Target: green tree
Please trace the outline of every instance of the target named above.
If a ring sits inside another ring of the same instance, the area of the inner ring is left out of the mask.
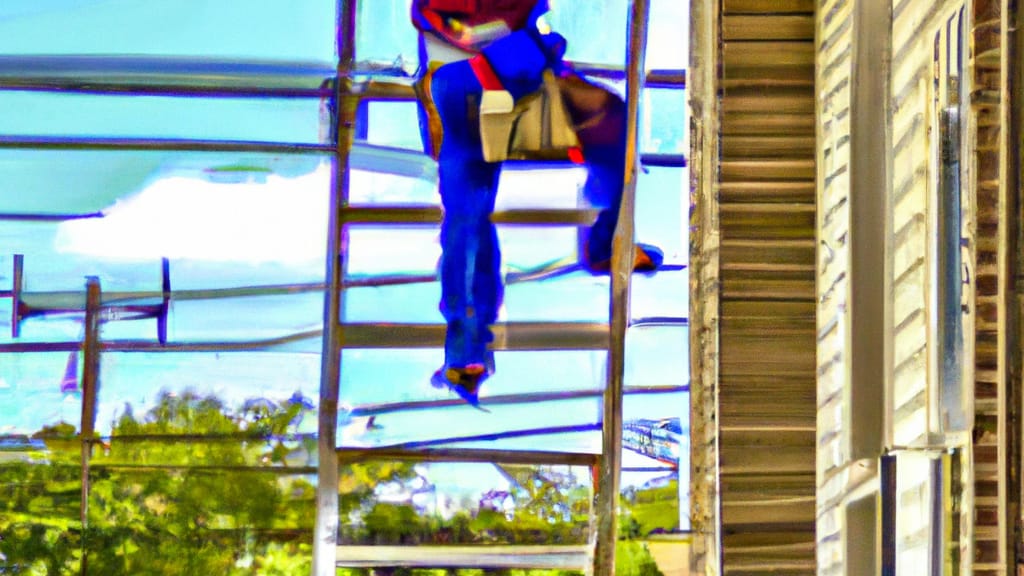
[[[0,460],[0,566],[6,567],[0,573],[51,575],[74,573],[80,570],[81,550],[80,501],[81,487],[80,444],[73,425],[64,423],[43,428],[30,437],[15,439],[27,449],[18,452],[14,459]]]
[[[114,426],[112,446],[94,457],[94,470],[90,478],[89,527],[84,536],[89,571],[104,574],[249,574],[258,566],[263,571],[276,570],[272,562],[285,558],[282,551],[304,558],[308,569],[315,489],[307,478],[282,474],[288,450],[282,450],[290,425],[304,408],[292,404],[282,407],[272,403],[257,403],[234,414],[218,398],[186,392],[178,395],[163,393],[144,419],[136,419],[129,409]]]
[[[300,403],[248,402],[235,411],[215,397],[186,393],[161,395],[153,409],[138,418],[130,409],[115,423],[111,443],[98,445],[91,460],[88,529],[83,532],[78,520],[81,488],[80,439],[68,423],[45,428],[24,441],[33,447],[20,459],[0,462],[0,573],[52,575],[78,573],[84,561],[87,574],[193,575],[220,574],[309,574],[316,490],[309,470],[291,473],[295,465],[307,466],[315,454],[315,440],[297,435],[297,425],[309,409]],[[469,499],[457,513],[444,519],[408,502],[383,502],[377,497],[386,486],[408,494],[424,489],[426,481],[412,462],[369,461],[340,467],[341,543],[409,545],[428,544],[581,544],[588,536],[590,488],[562,467],[506,466],[501,469],[511,481],[510,506],[497,494],[500,503],[480,506]],[[636,493],[624,500],[623,536],[643,536],[674,494],[675,485]],[[641,542],[620,541],[619,573],[631,576],[658,576],[656,565]],[[393,576],[483,575],[481,571],[415,571],[382,571]],[[541,572],[503,571],[502,576],[541,576]]]

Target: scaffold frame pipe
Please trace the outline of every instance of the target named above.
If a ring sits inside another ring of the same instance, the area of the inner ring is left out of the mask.
[[[0,56],[0,91],[31,91],[61,93],[106,94],[132,96],[189,96],[243,98],[247,97],[312,98],[333,96],[333,87],[329,85],[335,72],[335,66],[329,62],[306,60],[285,61],[250,58],[216,58],[162,55],[7,54]]]
[[[517,322],[496,324],[491,327],[496,337],[491,349],[524,351],[553,350],[606,350],[609,331],[607,324],[582,322]],[[438,348],[443,345],[445,326],[440,324],[353,323],[343,325],[342,347],[350,349]],[[243,340],[161,342],[153,340],[107,340],[98,344],[103,352],[144,353],[154,352],[169,353],[200,352],[237,352],[269,349],[323,336],[324,330],[317,328],[265,339]],[[0,342],[0,353],[69,352],[80,348],[78,341],[58,342]],[[660,326],[688,326],[681,319],[653,318],[634,320],[629,327]]]
[[[396,223],[438,225],[442,218],[441,208],[436,205],[352,205],[345,210],[344,217],[348,225],[370,225]],[[490,218],[495,224],[529,226],[589,226],[595,220],[599,210],[592,208],[521,208],[495,211]],[[0,213],[0,221],[59,222],[82,219],[103,218],[103,213],[79,214],[5,213]]]
[[[276,154],[304,154],[317,153],[324,154],[332,152],[334,148],[330,144],[310,143],[290,143],[265,141],[223,140],[210,140],[167,138],[64,136],[2,135],[0,139],[0,149],[68,150],[158,151],[207,152],[271,153]]]
[[[86,81],[68,78],[0,78],[0,90],[9,91],[116,96],[192,97],[207,98],[236,98],[313,99],[333,96],[334,88],[292,87],[265,87],[197,85],[179,84],[148,84],[136,81],[118,82],[113,81],[90,83]]]
[[[113,306],[139,300],[164,299],[179,301],[189,301],[303,294],[325,291],[327,284],[320,282],[251,285],[217,288],[150,290],[129,290],[104,292],[101,306]],[[85,293],[77,291],[24,291],[20,282],[14,282],[18,290],[0,290],[0,298],[10,297],[14,303],[19,303],[36,314],[67,312],[85,312]],[[393,274],[348,278],[343,281],[346,288],[363,287],[377,287],[404,284],[437,282],[440,278],[436,274]],[[505,278],[505,284],[516,284],[544,279],[551,275],[563,274],[582,270],[582,266],[578,264],[566,265],[524,272],[509,272]],[[632,319],[630,325],[661,324],[688,325],[688,319],[684,317],[643,317]],[[665,264],[659,272],[685,270],[686,265]],[[15,279],[19,278],[24,265],[18,265],[16,254]]]
[[[76,57],[17,56],[0,57],[0,91],[18,91],[91,95],[226,98],[329,98],[335,95],[329,70],[325,67],[319,86],[310,86],[316,70],[308,66],[300,69],[289,63],[276,64],[245,62],[231,63],[231,70],[213,70],[210,63],[163,61],[167,69],[157,71],[158,58],[149,63],[129,57],[95,59]],[[355,65],[353,74],[361,76],[409,79],[409,71],[390,62],[363,61]],[[654,69],[646,72],[646,86],[653,88],[686,88],[686,69]],[[582,75],[614,82],[626,80],[624,67],[598,63],[572,62],[571,67]],[[291,75],[293,83],[276,82],[272,85],[258,85],[257,80],[276,73],[279,79]],[[210,79],[195,80],[197,75],[208,74]],[[189,65],[199,68],[189,71]],[[189,76],[190,82],[180,79]]]
[[[476,434],[457,437],[438,438],[412,441],[377,447],[376,449],[392,449],[421,450],[433,447],[440,447],[458,443],[483,442],[491,442],[505,439],[584,432],[598,431],[602,428],[599,422],[584,424],[540,427],[525,429],[508,430],[501,432]]]
[[[598,454],[528,450],[480,449],[472,448],[429,448],[416,450],[397,448],[345,448],[337,448],[337,457],[339,465],[374,460],[387,460],[446,463],[479,463],[541,465],[591,466],[597,463],[600,458]]]
[[[515,322],[492,325],[496,338],[492,346],[495,351],[559,351],[563,349],[576,349],[580,351],[603,351],[607,348],[608,328],[606,324],[587,322]],[[101,341],[99,346],[103,353],[140,353],[249,352],[276,347],[324,336],[324,330],[317,328],[269,338],[242,340],[171,341],[122,339]],[[440,347],[444,340],[444,324],[431,324],[358,323],[343,325],[342,348],[381,348]],[[80,343],[75,341],[49,342],[0,342],[0,354],[71,352],[80,348]],[[636,328],[648,326],[688,326],[684,319],[663,318],[636,319],[628,325]]]
[[[24,254],[16,254],[13,256],[12,271],[12,287],[10,292],[12,300],[11,325],[11,332],[12,338],[18,338],[20,334],[21,311],[20,300],[23,289],[24,275]]]
[[[532,392],[499,395],[486,397],[486,406],[493,406],[528,403],[564,401],[599,397],[603,396],[603,389],[585,389],[583,390]],[[373,416],[392,413],[462,406],[466,403],[460,399],[446,398],[447,399],[405,401],[368,404],[353,407],[349,414],[354,417]],[[670,394],[690,391],[688,385],[656,385],[654,386],[636,386],[624,388],[624,395]]]
[[[82,394],[80,429],[81,447],[81,488],[80,519],[83,530],[88,527],[89,477],[89,464],[92,446],[91,439],[94,434],[100,367],[100,312],[101,290],[100,280],[96,277],[89,277],[86,284],[87,298],[83,340],[81,348],[83,358],[82,380],[81,384]]]

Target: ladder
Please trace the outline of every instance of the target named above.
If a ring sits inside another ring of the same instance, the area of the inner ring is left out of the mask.
[[[437,222],[437,211],[405,207],[361,207],[349,203],[349,170],[358,132],[359,106],[364,101],[414,100],[416,95],[410,83],[376,79],[357,81],[356,36],[357,0],[340,0],[338,11],[338,63],[335,99],[335,167],[329,219],[318,442],[318,476],[313,573],[319,576],[335,574],[338,566],[474,567],[585,569],[589,574],[613,574],[615,565],[616,519],[620,486],[623,410],[625,342],[634,238],[634,209],[638,162],[638,101],[645,80],[644,69],[649,0],[633,0],[630,4],[628,59],[626,68],[627,140],[625,189],[615,236],[608,323],[505,323],[494,326],[495,350],[535,350],[584,349],[608,351],[607,380],[603,395],[602,454],[443,448],[416,446],[358,449],[338,448],[337,431],[342,349],[357,347],[441,347],[444,337],[445,325],[399,324],[382,325],[354,324],[343,322],[349,225],[358,224],[392,225]],[[526,555],[522,549],[447,547],[434,550],[423,548],[339,547],[339,464],[371,459],[518,464],[559,464],[591,467],[595,484],[590,545],[585,547],[542,547]],[[534,210],[495,215],[494,221],[548,225],[576,225],[589,219],[587,210]],[[683,74],[650,74],[646,78],[664,86],[683,87]],[[644,159],[655,165],[684,166],[684,159],[652,156]]]
[[[444,444],[466,439],[369,449],[338,448],[337,432],[342,350],[355,348],[440,347],[444,339],[444,325],[349,323],[341,322],[346,288],[434,280],[434,276],[360,279],[346,278],[348,228],[352,225],[436,224],[441,218],[437,207],[357,206],[349,202],[349,174],[351,169],[372,170],[386,164],[399,169],[403,175],[423,178],[434,166],[424,155],[406,150],[369,146],[357,140],[359,103],[374,100],[410,101],[416,97],[410,82],[389,80],[355,64],[356,0],[338,1],[339,61],[333,86],[310,84],[336,72],[319,68],[288,70],[288,84],[300,75],[302,86],[252,87],[263,69],[186,61],[183,70],[175,63],[155,71],[147,59],[89,57],[68,64],[59,57],[16,57],[0,65],[0,89],[226,97],[282,97],[323,98],[333,101],[336,127],[330,144],[185,139],[58,136],[3,136],[0,148],[51,150],[167,150],[197,152],[254,152],[287,155],[331,152],[335,155],[325,282],[185,290],[172,288],[169,261],[162,261],[160,284],[143,291],[101,290],[99,277],[91,278],[84,292],[29,292],[24,285],[24,257],[14,256],[11,290],[0,290],[0,298],[12,299],[11,338],[17,338],[23,319],[51,314],[83,315],[82,341],[0,343],[0,353],[45,352],[82,353],[82,525],[87,521],[89,463],[95,425],[101,355],[110,352],[215,352],[257,350],[323,337],[323,358],[318,429],[318,467],[291,469],[296,473],[317,473],[318,485],[313,572],[332,575],[341,561],[353,566],[381,566],[378,549],[338,546],[338,464],[370,459],[582,466],[592,470],[596,495],[591,514],[597,518],[588,546],[536,547],[524,556],[522,549],[445,547],[444,551],[426,549],[392,550],[391,566],[433,566],[442,552],[445,566],[484,564],[489,567],[585,569],[599,575],[613,572],[621,459],[624,393],[679,392],[686,387],[624,387],[626,327],[645,323],[664,324],[664,317],[630,321],[628,307],[633,245],[633,210],[638,166],[685,167],[685,157],[673,154],[639,154],[636,143],[639,95],[643,86],[678,89],[686,85],[683,71],[643,71],[649,0],[632,0],[627,69],[582,65],[576,68],[587,75],[627,81],[629,151],[625,160],[627,177],[612,263],[609,322],[573,323],[515,322],[494,326],[496,350],[591,350],[608,352],[607,384],[604,390],[513,394],[487,399],[493,405],[602,395],[604,412],[600,422],[572,428],[576,430],[602,430],[602,454],[445,448]],[[323,327],[274,338],[175,342],[167,336],[168,305],[175,300],[200,300],[316,292],[325,294]],[[594,213],[587,209],[508,210],[494,215],[496,223],[577,226],[593,221]],[[99,332],[102,323],[139,318],[154,319],[156,340],[102,340]],[[96,214],[30,213],[18,209],[0,215],[0,220],[49,222],[100,216]],[[417,408],[449,406],[458,401],[432,400],[415,403]],[[394,406],[361,406],[361,414],[383,413]],[[507,281],[528,283],[540,276],[523,273]],[[153,73],[164,76],[168,85],[152,85]],[[193,80],[189,71],[195,69],[198,77],[213,71],[208,80]],[[370,73],[371,80],[359,81],[354,76]]]

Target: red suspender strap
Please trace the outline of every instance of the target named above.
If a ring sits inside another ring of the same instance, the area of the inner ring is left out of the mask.
[[[460,13],[467,14],[475,14],[477,11],[477,0],[429,0],[428,3],[430,9],[434,10]]]
[[[503,85],[490,64],[484,56],[481,54],[469,59],[469,63],[478,81],[484,90],[504,90]]]
[[[448,32],[448,27],[445,22],[443,17],[428,8],[424,8],[420,12],[424,20],[432,27],[434,32],[446,36],[445,32]]]

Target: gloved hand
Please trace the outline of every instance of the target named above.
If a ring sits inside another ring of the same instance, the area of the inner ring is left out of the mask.
[[[537,33],[536,36],[539,40],[548,56],[550,66],[556,66],[561,65],[562,60],[567,49],[567,40],[561,35],[556,32],[551,32],[547,34],[541,34]]]
[[[506,90],[517,100],[522,97],[537,90],[540,86],[544,69],[559,68],[567,46],[565,38],[556,33],[542,35],[535,30],[521,30],[498,40],[483,49],[483,53]]]

